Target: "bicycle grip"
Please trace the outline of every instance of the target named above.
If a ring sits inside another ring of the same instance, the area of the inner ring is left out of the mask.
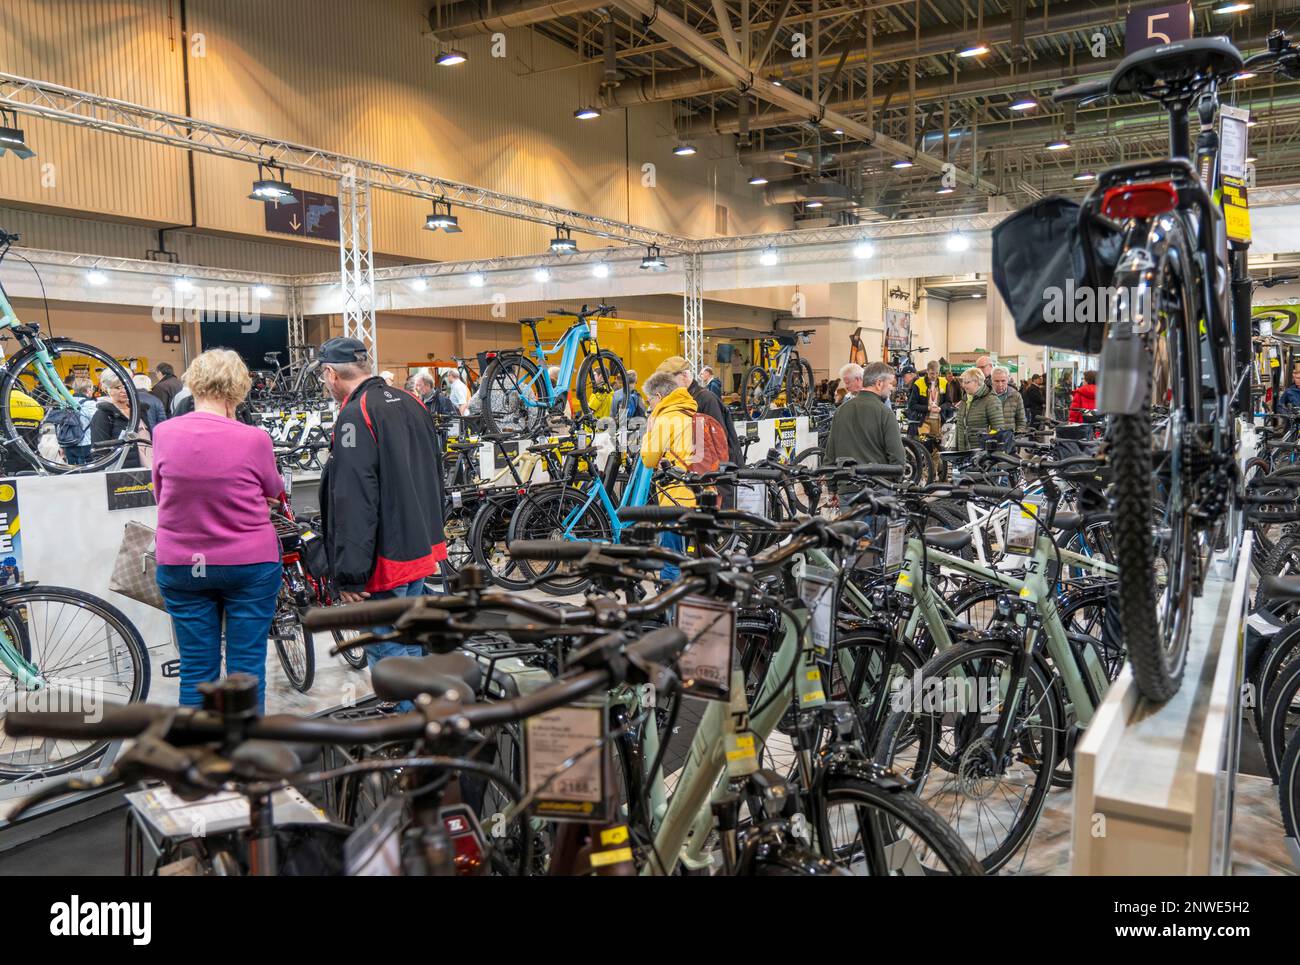
[[[132,704],[116,707],[103,707],[97,717],[87,712],[15,711],[5,715],[4,727],[6,734],[15,737],[45,737],[65,739],[88,739],[92,740],[136,737],[155,721],[176,709],[149,704]]]
[[[303,614],[301,622],[304,629],[312,632],[339,629],[364,629],[390,625],[409,611],[423,604],[424,597],[398,597],[390,599],[369,600],[356,603],[310,608]]]
[[[1276,486],[1293,489],[1300,488],[1300,476],[1293,472],[1286,473],[1274,473],[1250,480],[1251,489],[1261,485]]]
[[[864,464],[851,467],[855,475],[883,476],[901,478],[905,473],[905,467],[891,464]]]
[[[508,543],[508,549],[512,558],[538,560],[575,560],[584,558],[597,545],[589,541],[537,540],[516,540]]]
[[[670,523],[678,521],[683,515],[691,511],[689,507],[667,506],[637,506],[619,508],[618,515],[620,520],[626,522],[666,522]]]
[[[971,491],[976,497],[1002,500],[1003,499],[1022,499],[1024,495],[1022,490],[1010,488],[985,485],[975,485],[971,487]]]
[[[742,481],[761,481],[780,482],[784,480],[786,474],[779,470],[768,468],[741,468],[735,474],[735,478]]]
[[[665,663],[670,661],[686,648],[689,639],[678,627],[665,627],[650,632],[625,648],[626,655],[634,661],[643,661],[655,663]]]

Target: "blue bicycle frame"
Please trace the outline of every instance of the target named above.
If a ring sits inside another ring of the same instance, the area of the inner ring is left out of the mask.
[[[548,348],[542,345],[541,340],[536,338],[532,354],[539,364],[537,376],[531,382],[525,381],[520,384],[535,390],[533,400],[521,394],[521,401],[524,405],[535,408],[549,408],[560,398],[556,386],[568,386],[572,378],[582,342],[593,339],[587,321],[580,321],[571,327],[555,342]],[[562,351],[558,384],[551,383],[547,361],[548,357]],[[536,389],[535,382],[540,381],[545,388],[544,401]]]
[[[610,522],[614,542],[621,542],[621,531],[630,525],[621,521],[618,515],[618,509],[628,507],[645,505],[650,495],[653,472],[638,458],[632,471],[619,503],[616,507],[600,475],[595,475],[585,491],[587,498],[564,519],[563,538],[568,541],[576,540],[573,529],[595,502],[599,501]],[[611,454],[610,458],[615,458],[617,454]]]

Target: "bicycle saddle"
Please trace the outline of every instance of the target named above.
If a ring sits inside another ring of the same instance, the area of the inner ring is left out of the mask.
[[[1140,50],[1124,58],[1111,75],[1109,88],[1112,95],[1127,95],[1144,93],[1158,87],[1173,91],[1197,76],[1232,73],[1242,70],[1244,63],[1243,57],[1227,37],[1213,36],[1186,40]]]
[[[454,440],[449,442],[447,447],[449,451],[462,452],[470,452],[479,450],[482,445],[482,441],[466,441]]]
[[[374,692],[380,699],[391,701],[413,700],[421,694],[442,697],[454,692],[462,702],[472,702],[481,682],[481,669],[475,658],[462,652],[454,652],[417,657],[399,656],[384,658],[372,667],[371,676]]]
[[[1269,575],[1260,582],[1260,596],[1267,601],[1290,600],[1300,600],[1300,575],[1278,576]]]
[[[924,542],[928,545],[949,552],[958,552],[971,544],[972,536],[971,532],[948,530],[936,527],[926,529],[924,533]]]
[[[1074,532],[1094,523],[1101,522],[1111,522],[1113,518],[1110,513],[1078,513],[1058,511],[1053,521],[1053,528],[1067,532]]]

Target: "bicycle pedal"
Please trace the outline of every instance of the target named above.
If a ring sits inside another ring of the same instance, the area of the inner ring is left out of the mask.
[[[180,678],[180,658],[164,661],[161,667],[161,677],[169,679]]]

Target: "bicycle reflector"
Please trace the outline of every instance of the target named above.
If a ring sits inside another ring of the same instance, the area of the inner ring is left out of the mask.
[[[1149,218],[1176,208],[1179,200],[1177,189],[1172,182],[1143,182],[1108,188],[1104,194],[1101,209],[1106,216],[1116,220],[1127,220],[1133,218]]]

